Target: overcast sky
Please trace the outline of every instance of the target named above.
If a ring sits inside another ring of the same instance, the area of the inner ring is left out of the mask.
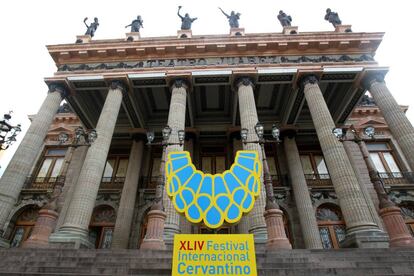
[[[299,32],[316,31],[333,31],[332,25],[323,19],[327,7],[339,13],[343,24],[352,24],[353,32],[386,32],[385,36],[377,52],[376,59],[380,65],[391,67],[385,81],[399,103],[411,106],[407,114],[410,120],[414,123],[414,90],[412,86],[413,75],[411,71],[414,63],[413,50],[413,30],[411,1],[335,0],[319,0],[307,1],[303,0],[275,1],[259,0],[253,1],[217,0],[202,1],[188,0],[174,1],[149,0],[134,1],[72,0],[68,1],[52,0],[30,1],[14,0],[0,2],[1,45],[0,53],[2,84],[0,90],[0,114],[13,110],[13,123],[22,123],[24,132],[30,124],[27,116],[37,112],[47,93],[47,87],[43,81],[44,77],[52,76],[56,68],[44,45],[74,43],[77,35],[85,34],[85,27],[83,21],[84,17],[89,17],[88,23],[95,17],[99,18],[100,25],[95,35],[94,39],[125,38],[126,27],[137,15],[141,15],[144,21],[144,27],[141,31],[141,37],[168,36],[175,35],[180,26],[181,21],[176,14],[178,4],[183,6],[182,13],[188,12],[191,17],[198,17],[192,28],[194,35],[205,34],[227,34],[229,29],[227,20],[218,9],[219,5],[228,13],[232,10],[241,13],[240,26],[245,28],[246,33],[281,32],[282,28],[276,17],[280,8],[293,17],[292,25],[299,26]],[[18,144],[17,143],[0,155],[0,176]],[[17,139],[22,140],[23,133]]]

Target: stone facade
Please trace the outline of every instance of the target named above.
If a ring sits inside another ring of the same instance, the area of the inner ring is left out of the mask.
[[[350,131],[342,142],[332,134],[333,127],[353,128],[360,132],[369,125],[376,128],[375,141],[367,136],[363,136],[389,197],[398,205],[408,226],[414,231],[414,176],[411,171],[413,156],[412,125],[405,119],[404,108],[397,108],[385,84],[375,76],[385,73],[372,58],[382,38],[383,33],[350,33],[334,32],[294,34],[246,34],[239,36],[193,36],[185,40],[178,38],[123,40],[107,40],[47,46],[58,67],[54,76],[45,79],[51,90],[0,182],[0,247],[23,247],[32,227],[31,247],[36,247],[32,240],[40,240],[47,247],[139,249],[143,239],[163,236],[168,250],[176,233],[254,233],[258,248],[262,249],[269,236],[286,235],[294,249],[313,249],[347,247],[388,247],[388,238],[378,208],[379,201],[363,157]],[[280,209],[266,210],[266,220],[278,217],[279,224],[265,222],[266,193],[264,185],[252,211],[236,225],[224,225],[215,231],[202,225],[191,225],[176,212],[165,192],[162,199],[164,210],[153,210],[158,180],[163,180],[161,134],[166,124],[171,130],[166,151],[189,150],[197,168],[212,174],[219,173],[230,167],[238,149],[258,150],[261,158],[267,158],[275,197]],[[254,128],[259,121],[264,124],[266,145],[262,154]],[[97,132],[96,140],[76,139],[76,126]],[[278,126],[282,135],[278,144],[272,137],[269,130],[274,123]],[[155,141],[147,148],[145,135],[149,129],[155,131]],[[248,144],[241,143],[240,129],[248,129]],[[69,142],[59,143],[58,138],[61,132],[69,133]],[[178,142],[179,130],[185,130],[187,136],[181,146]],[[64,97],[71,109],[58,107]],[[362,97],[367,88],[375,99]],[[148,226],[148,217],[154,219],[156,227]],[[62,185],[62,191],[55,193],[55,185]],[[393,124],[400,120],[403,130]]]

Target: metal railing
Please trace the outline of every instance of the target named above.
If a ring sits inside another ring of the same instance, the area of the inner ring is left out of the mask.
[[[155,189],[157,184],[158,180],[161,179],[161,176],[155,176],[151,177],[141,177],[140,182],[139,188],[140,187],[144,189]]]
[[[288,178],[287,174],[284,174],[280,175],[271,175],[273,184],[273,187],[285,187],[289,186]]]
[[[64,183],[65,179],[65,177],[64,176],[50,177],[45,177],[27,176],[23,188],[23,189],[38,190],[42,190],[53,189],[54,186],[57,182]]]
[[[103,177],[99,188],[102,189],[122,189],[125,181],[125,177]]]
[[[309,186],[319,187],[328,186],[332,186],[332,182],[329,174],[304,174],[305,178],[308,185]]]
[[[414,172],[380,172],[379,175],[385,185],[393,185],[410,184],[414,184]]]

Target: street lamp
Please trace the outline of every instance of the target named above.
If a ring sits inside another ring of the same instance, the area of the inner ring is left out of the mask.
[[[0,120],[0,150],[5,150],[16,141],[16,137],[21,131],[21,125],[19,124],[15,126],[12,126],[9,122],[10,118],[11,120],[11,115],[12,111],[9,111],[9,113],[3,115],[3,120]]]
[[[283,248],[287,249],[291,249],[291,245],[286,235],[283,220],[283,213],[275,199],[272,180],[266,156],[264,146],[267,143],[280,143],[280,131],[275,124],[272,127],[272,136],[275,140],[268,140],[264,138],[264,125],[258,122],[254,127],[258,140],[251,141],[247,141],[248,134],[249,130],[245,128],[241,129],[240,133],[243,144],[254,143],[259,145],[261,149],[263,168],[263,174],[266,196],[265,210],[264,214],[267,228],[268,240],[265,247],[269,250],[275,250]]]
[[[332,132],[340,142],[348,141],[352,141],[358,144],[359,147],[364,159],[369,172],[370,179],[373,184],[375,190],[379,201],[379,212],[390,238],[390,247],[414,247],[414,240],[407,228],[401,213],[401,209],[393,202],[389,198],[385,190],[383,181],[380,176],[369,154],[369,152],[363,139],[358,131],[351,124],[350,129],[353,134],[353,138],[351,139],[346,138],[346,129],[334,128]],[[370,139],[374,139],[375,132],[375,128],[371,126],[367,126],[363,132]]]
[[[147,131],[147,146],[158,145],[162,145],[162,157],[160,167],[160,176],[157,180],[155,199],[148,213],[148,221],[146,234],[141,245],[141,249],[150,249],[165,250],[166,248],[163,238],[163,234],[166,216],[165,209],[163,203],[163,198],[165,182],[165,170],[166,148],[171,145],[178,145],[182,146],[184,144],[185,136],[185,130],[178,130],[177,134],[179,143],[169,142],[172,130],[167,124],[162,130],[162,141],[160,142],[154,143],[155,135],[153,131]]]

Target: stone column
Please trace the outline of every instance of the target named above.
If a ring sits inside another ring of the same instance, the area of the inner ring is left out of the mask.
[[[121,82],[113,81],[107,95],[96,129],[98,136],[94,143],[93,142],[88,151],[79,177],[77,186],[67,212],[64,223],[56,233],[50,236],[49,243],[59,243],[68,244],[69,247],[90,247],[94,246],[88,241],[88,228],[105,165],[107,156],[111,142],[122,99],[123,88]]]
[[[237,225],[238,234],[248,234],[249,232],[249,220],[247,216],[242,216],[242,217]],[[233,138],[233,160],[235,159],[237,152],[238,151],[243,149],[242,142],[241,140]]]
[[[185,130],[186,105],[186,101],[187,91],[188,87],[184,80],[180,79],[176,79],[171,86],[171,98],[169,110],[168,121],[168,125],[172,130],[169,140],[169,143],[178,143],[178,130]],[[164,233],[165,240],[169,241],[173,240],[174,235],[180,232],[180,222],[179,215],[175,209],[170,199],[168,198],[166,190],[164,190],[163,198],[163,202],[165,210],[167,216],[165,224]],[[167,152],[178,151],[182,151],[184,146],[177,145],[167,146]]]
[[[302,167],[298,150],[295,140],[294,135],[288,136],[288,133],[284,140],[284,144],[291,182],[296,205],[299,215],[302,233],[306,248],[313,249],[323,249],[320,236],[314,211],[307,184]]]
[[[317,134],[333,184],[336,193],[339,199],[340,206],[347,226],[346,237],[340,246],[347,247],[384,247],[388,246],[387,237],[380,231],[378,226],[373,220],[366,202],[363,196],[356,177],[345,150],[341,142],[333,135],[332,131],[335,127],[335,125],[318,84],[317,76],[309,75],[302,78],[301,82],[303,91],[308,105]]]
[[[245,77],[238,80],[236,84],[238,88],[239,111],[240,113],[241,128],[245,128],[249,130],[247,141],[254,141],[258,140],[254,127],[258,121],[258,119],[253,90],[253,84],[249,78]],[[265,190],[263,180],[259,197],[256,199],[254,207],[249,216],[249,232],[255,235],[255,241],[261,241],[265,242],[267,239],[267,232],[265,220],[263,216],[265,209]],[[242,145],[244,150],[253,150],[258,151],[260,160],[263,159],[261,150],[259,144],[252,143]]]
[[[49,88],[49,92],[27,132],[6,169],[0,181],[0,247],[8,247],[8,242],[2,239],[3,231],[9,215],[17,199],[24,184],[26,178],[29,174],[38,154],[39,150],[42,146],[50,126],[55,115],[63,98],[67,94],[63,86],[51,84]]]
[[[414,128],[388,89],[383,79],[383,76],[379,74],[369,75],[364,82],[366,87],[374,98],[375,102],[380,109],[382,114],[390,129],[394,138],[396,139],[408,162],[412,170],[414,170]]]
[[[75,149],[72,156],[70,165],[69,164],[65,179],[65,183],[63,187],[62,193],[59,197],[57,202],[57,206],[59,215],[58,219],[55,230],[59,229],[62,225],[66,216],[66,214],[73,196],[73,194],[76,189],[77,181],[79,177],[86,155],[88,148],[87,146],[80,146]]]
[[[181,215],[179,216],[180,220],[180,229],[181,233],[186,234],[191,234],[192,232],[192,224],[186,219],[184,215]],[[194,140],[193,138],[189,138],[189,139],[185,141],[184,148],[184,150],[189,152],[194,164]]]
[[[144,144],[143,141],[133,141],[132,147],[130,153],[128,164],[127,172],[122,192],[120,203],[117,214],[111,248],[120,248],[127,249],[133,217],[136,197],[141,167]]]

